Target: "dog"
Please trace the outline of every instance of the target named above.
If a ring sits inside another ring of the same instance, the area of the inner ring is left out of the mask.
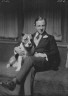
[[[25,61],[24,60],[27,56],[32,55],[33,52],[32,52],[34,48],[32,40],[32,35],[30,34],[22,34],[21,42],[20,45],[14,48],[14,54],[10,59],[8,65],[7,63],[7,68],[13,66],[11,67],[15,67],[17,69],[14,71],[19,71],[21,68],[21,63]],[[20,51],[21,54],[19,54]]]

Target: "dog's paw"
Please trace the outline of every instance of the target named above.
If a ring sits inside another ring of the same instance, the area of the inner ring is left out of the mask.
[[[9,68],[10,67],[10,63],[9,65],[8,63],[6,67]]]
[[[15,70],[16,71],[20,71],[21,67],[20,67]]]

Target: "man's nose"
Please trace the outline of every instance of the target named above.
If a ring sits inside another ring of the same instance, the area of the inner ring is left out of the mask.
[[[41,30],[44,28],[41,26],[40,29]]]
[[[40,26],[40,29],[42,29],[42,26]]]

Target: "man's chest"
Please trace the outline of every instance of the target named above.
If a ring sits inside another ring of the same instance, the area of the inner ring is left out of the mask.
[[[40,36],[35,36],[33,41],[34,41],[35,44],[37,47],[40,42],[42,38],[42,35],[38,35]],[[38,37],[38,38],[37,39],[37,37]]]
[[[47,35],[44,39],[44,36],[40,36],[39,40],[38,38],[37,40],[35,36],[34,39],[34,44],[35,42],[36,47],[40,47],[49,46],[49,37]]]

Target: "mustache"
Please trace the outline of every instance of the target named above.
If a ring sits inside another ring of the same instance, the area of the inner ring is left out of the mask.
[[[42,28],[40,31],[44,31]]]

